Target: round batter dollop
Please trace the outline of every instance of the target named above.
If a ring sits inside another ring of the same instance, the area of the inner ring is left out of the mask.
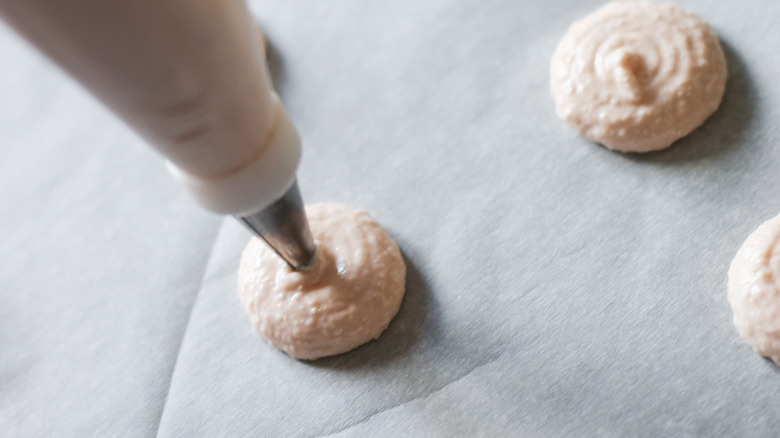
[[[717,36],[710,26],[693,14],[675,5],[640,1],[610,3],[572,25],[557,47],[551,62],[551,88],[558,116],[590,140],[622,152],[647,152],[667,147],[699,126],[718,108],[725,90],[727,75],[726,61]]]
[[[764,223],[749,236],[737,253],[729,269],[728,290],[728,299],[733,311],[733,322],[742,338],[760,354],[770,358],[780,366],[780,249],[778,244],[780,240],[780,214]]]
[[[314,359],[346,352],[379,337],[399,310],[405,288],[406,267],[398,247],[382,227],[366,212],[342,204],[320,204],[305,208],[318,252],[313,267],[309,270],[301,272],[292,271],[265,243],[256,238],[252,238],[243,253],[238,275],[238,290],[240,298],[258,332],[274,346],[299,359]]]

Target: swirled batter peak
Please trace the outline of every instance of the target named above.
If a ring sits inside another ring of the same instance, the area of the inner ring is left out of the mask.
[[[406,267],[398,247],[387,233],[367,212],[340,204],[319,204],[306,208],[313,237],[319,250],[312,269],[300,272],[291,271],[270,247],[256,238],[252,238],[243,253],[238,275],[239,296],[257,331],[274,346],[299,359],[314,359],[343,353],[379,337],[399,310],[405,289]]]
[[[551,62],[551,88],[558,116],[590,140],[622,152],[647,152],[665,148],[700,126],[719,106],[725,90],[727,75],[726,60],[717,36],[709,25],[693,14],[675,5],[651,2],[612,2],[572,25],[557,47]]]
[[[760,354],[769,358],[780,366],[780,214],[764,223],[748,237],[733,260],[728,273],[728,299],[733,311],[733,322],[742,338]]]

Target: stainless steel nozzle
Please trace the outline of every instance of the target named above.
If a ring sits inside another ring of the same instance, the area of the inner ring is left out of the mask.
[[[234,216],[254,234],[265,241],[293,270],[304,270],[311,265],[316,254],[316,250],[303,206],[302,198],[296,181],[284,196],[269,206],[253,214],[245,216]]]

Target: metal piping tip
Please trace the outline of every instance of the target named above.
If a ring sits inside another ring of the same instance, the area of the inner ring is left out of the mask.
[[[312,265],[316,254],[316,250],[303,206],[303,201],[296,180],[284,196],[269,206],[253,214],[245,216],[234,216],[254,234],[265,241],[293,270],[305,270]]]

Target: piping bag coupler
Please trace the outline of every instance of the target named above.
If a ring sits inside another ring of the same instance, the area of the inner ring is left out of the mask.
[[[277,96],[272,91],[262,39],[258,34],[256,25],[243,1],[205,0],[136,0],[132,1],[74,0],[69,1],[26,0],[22,1],[0,1],[0,18],[77,80],[167,159],[169,169],[203,207],[214,212],[234,215],[254,233],[268,242],[293,269],[303,269],[313,261],[315,250],[295,179],[295,172],[301,156],[300,139]]]
[[[294,270],[301,270],[311,266],[316,253],[295,175],[301,156],[301,142],[298,134],[276,94],[272,93],[276,123],[262,152],[254,160],[230,174],[217,177],[201,177],[186,172],[168,160],[168,169],[182,186],[186,188],[205,209],[218,213],[233,215],[253,233],[267,242],[281,258]]]

